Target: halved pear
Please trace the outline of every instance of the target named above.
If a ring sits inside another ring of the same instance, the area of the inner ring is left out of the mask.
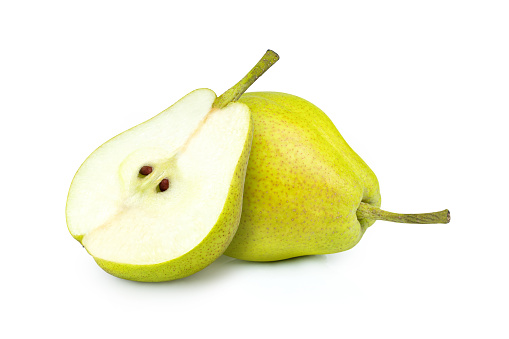
[[[209,89],[199,89],[187,95],[172,106],[155,117],[109,140],[90,155],[75,175],[68,196],[66,212],[69,231],[81,243],[103,269],[109,273],[122,278],[141,281],[161,281],[181,278],[201,270],[222,254],[234,235],[240,219],[243,187],[253,130],[249,110],[245,104],[232,103],[222,109],[211,107],[217,96]]]
[[[111,139],[92,153],[81,166],[73,179],[67,200],[66,213],[68,228],[73,237],[79,241],[106,272],[121,278],[139,281],[164,281],[186,277],[206,267],[222,254],[231,242],[239,224],[242,207],[244,183],[253,132],[253,126],[248,106],[235,102],[253,82],[277,61],[278,55],[269,50],[241,81],[218,98],[213,91],[206,89],[195,90],[155,117]]]

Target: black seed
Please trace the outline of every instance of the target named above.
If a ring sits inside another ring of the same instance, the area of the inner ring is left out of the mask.
[[[166,191],[169,187],[169,180],[165,178],[166,179],[164,179],[160,182],[159,187],[160,191],[162,192]]]
[[[151,173],[153,169],[151,166],[144,166],[140,169],[139,173],[142,175],[146,175],[145,176]]]

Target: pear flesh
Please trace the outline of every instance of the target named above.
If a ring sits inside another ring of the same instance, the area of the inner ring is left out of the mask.
[[[235,258],[254,261],[271,261],[306,255],[337,253],[349,249],[357,244],[368,227],[373,224],[374,220],[358,219],[356,212],[361,202],[380,208],[381,200],[377,178],[368,166],[350,147],[342,137],[330,119],[317,107],[304,99],[288,94],[272,92],[245,93],[239,100],[250,108],[255,126],[255,132],[246,177],[242,216],[238,230],[225,254]]]
[[[189,94],[155,117],[109,140],[90,155],[76,173],[70,188],[66,209],[68,228],[73,237],[79,240],[100,266],[111,274],[127,279],[143,281],[157,281],[177,279],[199,271],[220,256],[229,244],[237,228],[240,218],[244,180],[250,148],[253,128],[248,107],[240,103],[232,103],[221,109],[211,107],[217,96],[212,90],[200,89]]]

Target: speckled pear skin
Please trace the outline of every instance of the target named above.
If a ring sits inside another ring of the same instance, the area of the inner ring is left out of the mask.
[[[332,122],[320,109],[304,99],[288,94],[272,92],[245,93],[239,100],[250,108],[254,123],[254,135],[244,188],[243,207],[239,228],[225,254],[238,259],[254,261],[273,261],[306,255],[329,254],[348,250],[357,244],[366,230],[374,220],[357,220],[356,211],[361,201],[380,207],[381,199],[376,176],[360,157],[349,147]]]
[[[94,259],[103,270],[110,274],[123,279],[144,282],[157,282],[173,280],[183,278],[193,274],[203,269],[221,256],[230,243],[237,229],[241,215],[243,191],[247,166],[253,134],[253,122],[251,119],[249,129],[249,134],[238,162],[228,192],[228,196],[221,213],[215,225],[204,239],[191,251],[179,257],[163,263],[152,265],[136,265],[113,262],[94,257]]]

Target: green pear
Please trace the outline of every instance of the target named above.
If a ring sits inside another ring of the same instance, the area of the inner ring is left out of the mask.
[[[244,181],[253,133],[253,126],[249,108],[244,104],[235,102],[242,93],[278,59],[276,53],[268,52],[236,88],[218,97],[209,89],[195,90],[158,115],[114,137],[95,150],[80,167],[71,183],[66,206],[67,225],[71,235],[81,243],[102,269],[117,277],[139,281],[164,281],[186,277],[206,267],[224,252],[234,235],[240,221]]]
[[[238,101],[247,105],[252,113],[255,129],[245,183],[241,221],[236,234],[225,254],[235,258],[253,261],[272,261],[307,255],[329,254],[348,250],[358,243],[366,230],[378,219],[411,223],[447,223],[450,219],[449,211],[413,215],[389,213],[380,209],[381,199],[378,180],[373,172],[345,141],[329,118],[317,107],[304,99],[288,94],[272,92],[245,93]]]

